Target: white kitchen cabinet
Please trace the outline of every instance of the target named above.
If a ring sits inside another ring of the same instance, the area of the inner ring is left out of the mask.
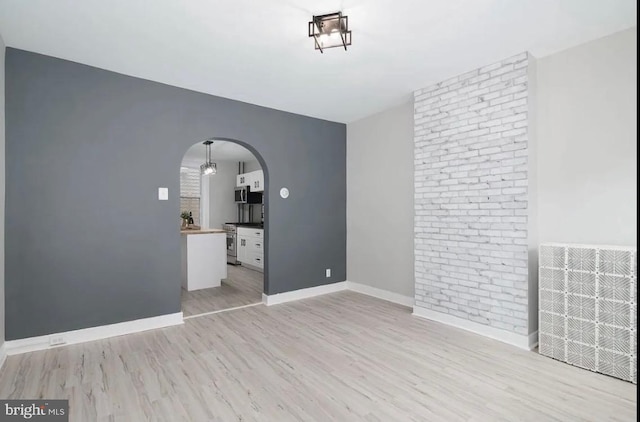
[[[254,267],[255,267],[262,271],[264,267],[263,261],[264,257],[263,254],[253,253],[254,254],[250,254],[247,260],[247,263]]]
[[[237,240],[238,244],[237,249],[237,260],[241,262],[245,262],[249,261],[248,245],[249,245],[248,239],[246,236],[242,236],[238,235]]]
[[[249,177],[248,177],[250,173],[243,173],[245,174],[240,174],[236,176],[236,187],[242,187],[249,186]]]
[[[252,192],[264,192],[264,174],[262,170],[257,170],[252,172],[240,174],[236,176],[236,187],[242,187],[249,186]]]
[[[249,185],[251,189],[251,191],[256,192],[263,192],[264,190],[264,174],[262,170],[258,170],[253,172],[249,173],[251,175],[250,178],[250,183]]]
[[[237,232],[239,237],[240,236],[262,239],[263,238],[264,230],[260,228],[242,227],[238,227]]]
[[[238,259],[242,264],[262,271],[264,267],[264,240],[263,242],[264,233],[264,229],[259,229],[243,227],[238,227],[237,233],[238,235]]]

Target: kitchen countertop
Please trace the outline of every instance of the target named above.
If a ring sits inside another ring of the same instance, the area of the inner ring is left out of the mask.
[[[262,229],[264,228],[264,224],[262,223],[226,223],[224,224],[230,225],[234,225],[238,227],[249,227],[258,229]]]
[[[181,229],[180,231],[181,235],[186,235],[207,234],[222,234],[226,233],[225,230],[219,229],[187,229],[183,230]]]

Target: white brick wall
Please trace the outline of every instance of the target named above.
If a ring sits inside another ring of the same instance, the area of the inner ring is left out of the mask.
[[[447,80],[414,93],[415,243],[415,306],[424,308],[522,335],[528,335],[528,232],[527,228],[528,202],[528,55],[524,53]]]

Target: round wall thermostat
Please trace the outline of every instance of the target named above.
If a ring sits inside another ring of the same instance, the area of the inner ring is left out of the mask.
[[[280,191],[280,196],[285,199],[288,198],[289,194],[289,190],[288,189],[283,187]]]

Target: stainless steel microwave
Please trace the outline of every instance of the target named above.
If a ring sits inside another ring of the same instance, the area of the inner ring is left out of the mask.
[[[249,187],[236,187],[235,190],[235,203],[257,204],[261,204],[263,201],[263,196],[261,192],[251,192]]]

